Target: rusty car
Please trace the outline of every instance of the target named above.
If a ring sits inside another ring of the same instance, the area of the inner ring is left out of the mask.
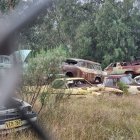
[[[138,60],[130,62],[118,62],[112,63],[105,68],[104,71],[108,73],[106,74],[131,74],[132,77],[134,77],[138,75],[140,75],[140,61]]]
[[[134,78],[133,80],[130,74],[121,74],[119,75],[109,75],[106,77],[105,77],[103,85],[106,87],[112,87],[118,89],[120,88],[119,85],[121,83],[127,87],[127,92],[130,94],[140,94],[140,84],[139,86],[136,82],[135,84]]]
[[[81,77],[92,83],[99,83],[103,82],[104,76],[104,72],[102,71],[101,64],[96,62],[91,61],[82,59],[70,58],[68,58],[62,65],[62,70],[64,74],[68,77]]]
[[[12,132],[20,131],[26,129],[30,127],[30,125],[27,120],[27,119],[22,116],[19,111],[16,107],[17,105],[22,111],[23,109],[25,113],[31,121],[35,122],[37,119],[37,114],[32,110],[32,106],[26,102],[22,100],[15,98],[11,98],[9,102],[6,102],[8,103],[2,106],[1,104],[0,109],[0,135],[4,135]]]

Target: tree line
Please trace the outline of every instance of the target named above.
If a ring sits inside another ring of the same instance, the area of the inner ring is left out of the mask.
[[[139,57],[140,47],[140,3],[136,0],[52,0],[52,6],[48,9],[46,9],[46,13],[39,16],[36,20],[33,26],[27,29],[20,33],[19,41],[22,48],[26,48],[34,50],[36,52],[43,50],[47,51],[61,46],[64,50],[68,51],[69,57],[76,57],[86,59],[88,59],[99,62],[104,66],[108,65],[110,62],[121,61],[129,61],[133,60],[135,56]],[[14,9],[17,4],[18,4],[19,0],[0,0],[0,9],[2,14]],[[33,1],[29,0],[27,1],[23,1],[23,4],[29,6]]]

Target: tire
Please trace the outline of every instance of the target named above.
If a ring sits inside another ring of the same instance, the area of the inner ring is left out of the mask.
[[[100,77],[96,77],[94,81],[95,84],[99,84],[102,83],[102,82]]]
[[[66,75],[68,77],[73,77],[73,73],[71,72],[67,72]]]

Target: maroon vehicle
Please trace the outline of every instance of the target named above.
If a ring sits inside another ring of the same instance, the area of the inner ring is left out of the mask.
[[[117,88],[118,90],[119,86],[119,83],[121,83],[127,87],[127,91],[128,93],[133,95],[138,94],[140,94],[140,85],[137,84],[134,79],[132,79],[131,75],[127,74],[122,74],[118,75],[110,75],[106,77],[105,77],[103,85],[106,87],[110,87]]]
[[[106,74],[110,74],[108,75],[113,74],[131,74],[132,77],[135,77],[136,75],[140,75],[140,61],[134,61],[132,62],[120,62],[112,63],[108,66],[106,67],[104,71],[108,73]]]
[[[100,64],[96,62],[89,61],[89,60],[78,59],[72,58],[68,58],[70,59],[65,59],[67,60],[63,63],[62,68],[64,74],[69,77],[79,77],[84,78],[88,81],[92,83],[99,83],[103,82],[104,76],[103,77],[103,72]]]

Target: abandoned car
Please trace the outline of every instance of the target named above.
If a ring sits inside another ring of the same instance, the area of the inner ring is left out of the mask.
[[[19,63],[20,61],[23,65],[24,68],[26,64],[26,61],[31,51],[32,50],[18,50],[20,51],[15,51],[13,54],[9,55],[0,55],[0,72],[6,71],[5,72],[10,68],[11,68],[12,63],[13,59],[17,58],[15,59],[19,60],[20,59]],[[14,56],[15,58],[13,58]]]
[[[131,74],[133,78],[134,76],[135,78],[135,76],[140,74],[140,61],[135,61],[131,62],[120,62],[112,63],[103,70],[106,72],[108,73],[106,74]]]
[[[36,121],[37,117],[36,113],[32,111],[32,108],[30,104],[26,103],[26,102],[16,98],[12,98],[10,102],[4,106],[0,106],[0,134],[7,134],[13,132],[19,131],[30,127],[30,126],[27,121],[27,120],[24,119],[21,115],[16,107],[17,107],[23,110],[31,121]]]
[[[112,92],[117,94],[118,93],[122,93],[122,91],[118,89],[110,88],[106,87],[102,88],[93,85],[83,78],[59,78],[61,79],[57,79],[53,81],[52,86],[52,91],[53,95],[54,93],[56,94],[63,93],[71,95],[101,95],[106,92]]]
[[[103,72],[100,64],[98,63],[87,60],[80,59],[68,58],[70,59],[65,59],[67,60],[63,63],[62,68],[62,70],[65,75],[69,77],[81,77],[92,83],[101,83],[103,81],[104,75],[103,77]]]
[[[137,84],[135,82],[132,78],[130,74],[124,74],[120,75],[110,75],[105,78],[104,83],[103,83],[105,87],[110,87],[117,88],[117,89],[121,87],[119,87],[120,83],[122,86],[122,84],[127,88],[127,92],[130,94],[139,94],[140,92],[140,86]]]

